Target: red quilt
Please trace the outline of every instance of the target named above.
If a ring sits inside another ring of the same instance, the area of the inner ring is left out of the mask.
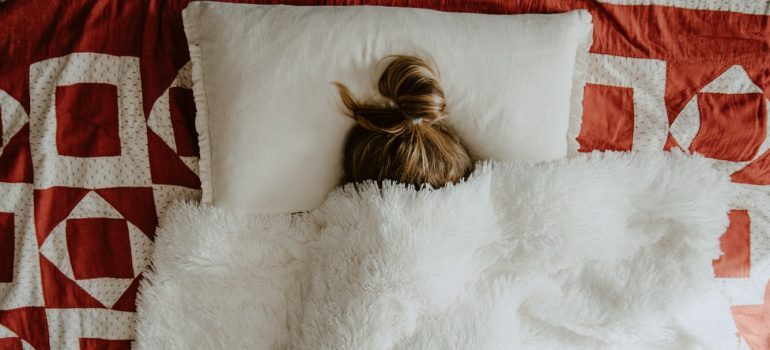
[[[180,15],[188,0],[69,0],[8,0],[0,3],[0,349],[130,349],[136,296],[142,269],[146,268],[158,217],[171,200],[198,198],[197,147],[188,53]],[[714,263],[715,275],[733,305],[732,312],[740,333],[735,347],[770,350],[770,295],[765,295],[770,273],[770,139],[767,135],[770,88],[770,4],[763,0],[442,0],[333,0],[291,2],[295,4],[363,4],[422,7],[451,11],[498,13],[557,12],[586,7],[593,13],[595,28],[584,101],[584,118],[579,140],[581,151],[679,148],[720,160],[719,166],[729,169],[742,194],[730,215],[731,223],[722,240],[723,256]]]

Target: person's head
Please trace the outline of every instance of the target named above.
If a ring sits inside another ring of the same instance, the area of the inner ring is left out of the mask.
[[[407,56],[392,56],[389,64],[380,78],[378,88],[384,100],[379,102],[359,102],[343,84],[336,83],[347,114],[357,122],[347,139],[344,158],[345,181],[349,182],[394,180],[402,183],[413,184],[418,187],[426,183],[438,188],[450,182],[456,183],[472,171],[472,162],[460,139],[443,123],[446,117],[444,93],[435,70],[419,58]]]

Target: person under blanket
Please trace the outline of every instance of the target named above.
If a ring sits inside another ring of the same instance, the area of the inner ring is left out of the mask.
[[[456,183],[473,171],[473,163],[460,138],[444,121],[448,117],[444,93],[435,69],[418,57],[397,55],[386,58],[392,60],[379,78],[378,89],[384,99],[373,101],[359,102],[345,85],[335,82],[346,110],[345,114],[358,122],[349,134],[345,145],[344,164],[345,182],[353,183],[371,180],[380,183],[386,179],[414,185],[418,189],[427,184],[436,189],[450,183]]]

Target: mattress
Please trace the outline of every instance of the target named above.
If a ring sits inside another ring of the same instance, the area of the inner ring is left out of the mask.
[[[197,199],[200,195],[197,167],[198,151],[188,52],[180,15],[188,1],[8,0],[0,4],[0,274],[0,349],[130,349],[134,328],[136,290],[150,254],[157,219],[174,199]],[[282,2],[302,5],[353,4],[424,7],[447,11],[498,13],[561,12],[582,7],[592,11],[595,26],[584,99],[584,120],[578,139],[581,152],[612,150],[668,150],[678,148],[719,160],[717,165],[730,171],[742,194],[730,214],[730,226],[721,239],[723,256],[713,262],[714,274],[732,305],[731,311],[739,331],[736,348],[770,349],[770,295],[766,295],[770,270],[770,140],[767,136],[770,89],[770,4],[763,0],[726,1],[654,0],[447,0],[329,1]]]

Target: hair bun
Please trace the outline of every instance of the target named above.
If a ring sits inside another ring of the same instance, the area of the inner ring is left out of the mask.
[[[407,56],[390,56],[392,60],[381,75],[378,85],[379,92],[389,101],[385,103],[362,103],[355,99],[347,87],[341,83],[335,82],[348,115],[357,121],[360,126],[370,131],[379,133],[398,134],[426,125],[431,125],[446,118],[444,93],[437,76],[432,68],[419,58]]]
[[[426,121],[431,124],[446,118],[446,104],[443,90],[435,71],[421,59],[408,56],[392,56],[393,58],[383,73],[379,81],[378,88],[381,94],[394,102],[400,112],[409,124],[418,125]]]

